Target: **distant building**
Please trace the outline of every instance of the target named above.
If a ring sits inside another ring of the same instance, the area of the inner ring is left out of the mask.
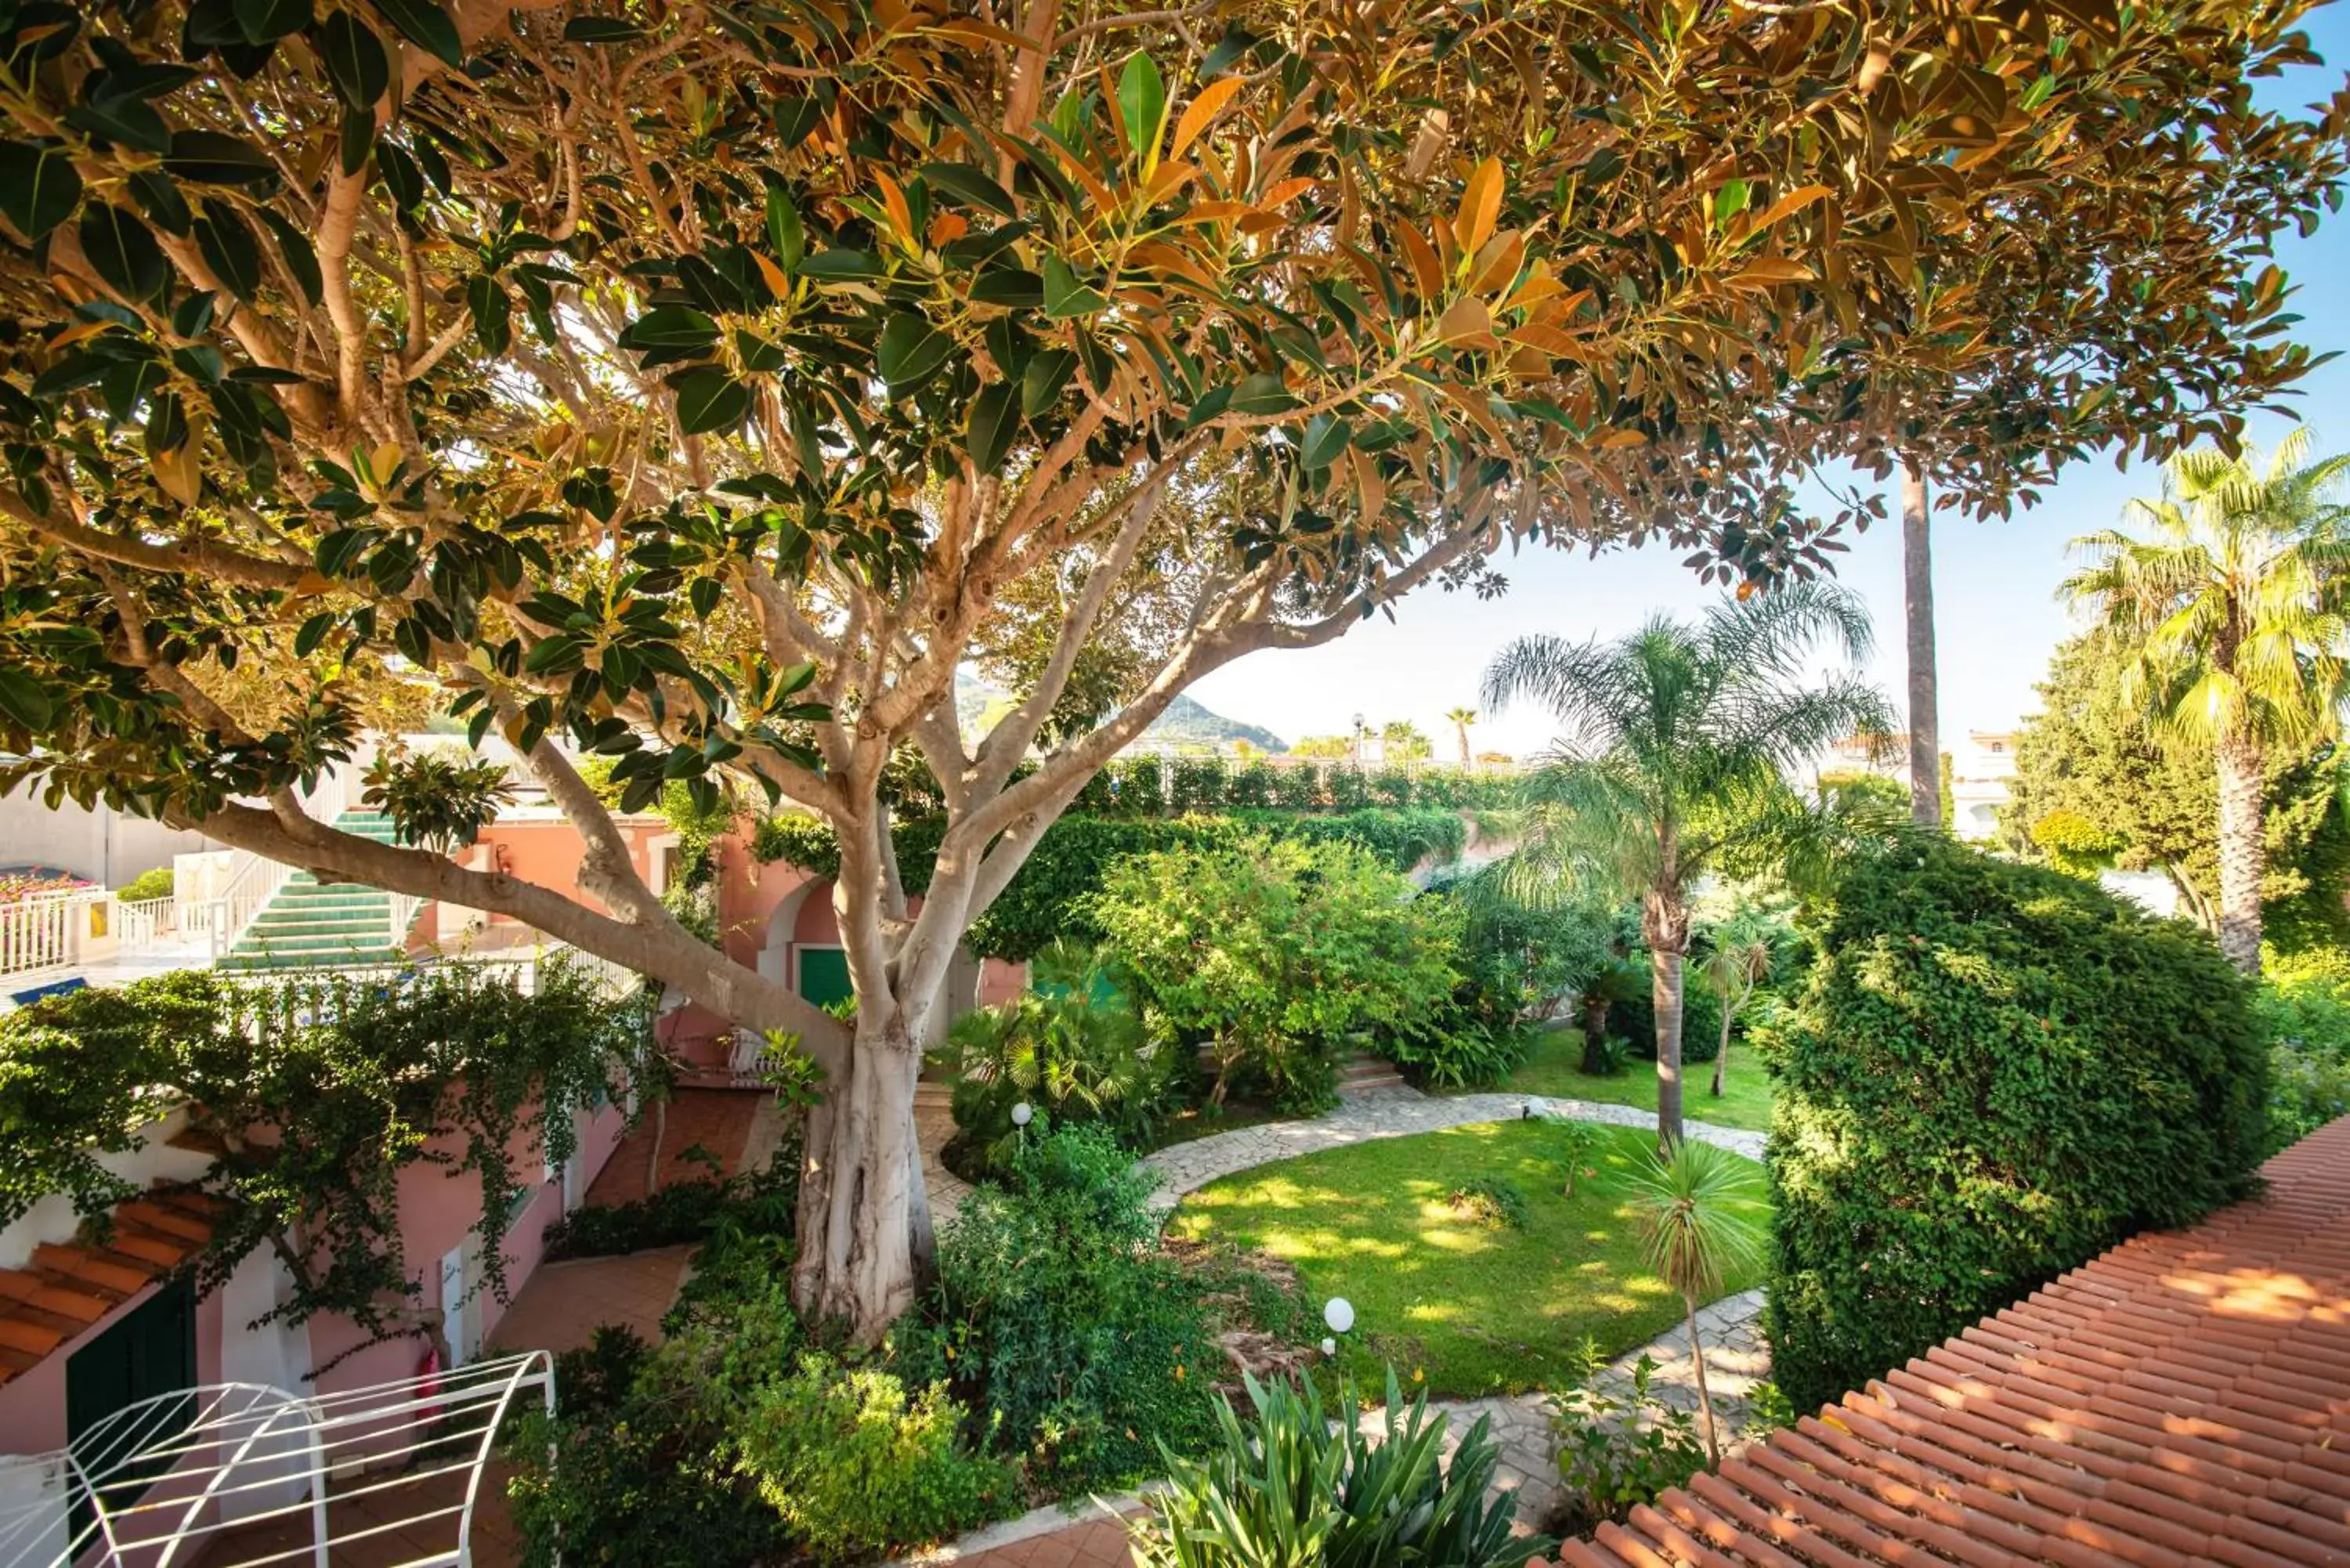
[[[2000,815],[2010,800],[2015,770],[2013,732],[1969,731],[1965,743],[1951,753],[1950,786],[1951,831],[1960,838],[1977,841],[1991,839],[1998,836]]]

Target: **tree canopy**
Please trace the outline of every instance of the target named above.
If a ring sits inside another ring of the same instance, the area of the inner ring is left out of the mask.
[[[916,1050],[958,941],[1086,779],[1200,675],[1253,651],[1324,643],[1423,584],[1493,593],[1508,547],[1667,539],[1703,570],[1752,586],[1818,570],[1842,522],[1796,514],[1793,481],[1877,439],[1890,386],[1912,402],[2026,358],[2085,275],[2125,300],[2129,345],[2215,363],[2248,399],[2299,372],[2292,351],[2249,353],[2282,319],[2283,280],[2240,276],[2271,235],[2339,201],[2342,107],[2298,119],[2253,109],[2248,82],[2306,55],[2293,0],[1985,13],[1953,2],[1837,11],[1648,0],[1469,12],[1391,0],[1129,10],[1066,0],[580,4],[546,0],[24,0],[0,14],[0,783],[132,807],[338,877],[502,912],[661,979],[745,1025],[803,1031],[827,1073],[804,1189],[802,1272],[869,1334],[908,1300],[909,1116]],[[729,779],[797,801],[839,829],[843,942],[859,1003],[855,1034],[704,945],[647,889],[573,756],[603,753],[624,807]],[[293,794],[384,712],[425,708],[508,737],[588,842],[580,897],[314,824]],[[912,909],[888,851],[891,768],[928,773],[949,818],[927,898]],[[2019,485],[2048,432],[1985,423],[1984,504]],[[983,737],[956,723],[954,671],[975,659],[1018,690]],[[2098,437],[2173,430],[2178,406],[2111,396]],[[1968,275],[1989,236],[2009,236],[1999,288]],[[832,1148],[832,1106],[878,1143]]]

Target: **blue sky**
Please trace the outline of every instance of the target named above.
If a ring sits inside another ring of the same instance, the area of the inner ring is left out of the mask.
[[[1414,720],[1451,754],[1443,711],[1474,700],[1482,671],[1491,654],[1510,638],[1538,631],[1577,638],[1621,633],[1656,607],[1689,612],[1711,597],[1668,549],[1586,556],[1558,552],[1526,553],[1508,564],[1511,592],[1494,602],[1430,591],[1398,604],[1394,624],[1378,618],[1322,649],[1255,654],[1201,680],[1192,693],[1211,709],[1295,738],[1341,730],[1351,714]],[[2064,544],[2073,535],[2116,523],[2129,497],[2158,492],[2159,472],[2143,464],[2117,472],[2109,458],[2069,470],[2039,507],[2010,523],[1938,522],[1935,539],[1942,728],[1946,746],[1971,729],[2006,729],[2034,706],[2033,688],[2067,623],[2053,592],[2067,570]],[[2350,444],[2350,210],[2306,241],[2287,237],[2275,256],[2295,283],[2300,337],[2314,350],[2344,352],[2303,381],[2298,404],[2321,452]],[[1902,685],[1899,536],[1896,522],[1849,537],[1838,575],[1866,597],[1877,618],[1880,646],[1871,673],[1897,701]],[[2262,97],[2272,107],[2299,106],[2328,96],[2350,61],[2350,3],[2320,8],[2306,26],[2327,65],[2269,84]],[[1534,710],[1518,710],[1479,726],[1476,743],[1523,754],[1545,743],[1549,728]],[[2252,434],[2264,446],[2290,427],[2284,421],[2258,416]]]

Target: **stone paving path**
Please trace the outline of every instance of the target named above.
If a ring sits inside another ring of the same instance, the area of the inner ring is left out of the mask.
[[[1532,1113],[1625,1127],[1652,1126],[1656,1113],[1631,1106],[1522,1094],[1486,1093],[1439,1097],[1403,1087],[1374,1090],[1345,1097],[1338,1108],[1322,1118],[1266,1124],[1214,1135],[1159,1150],[1139,1162],[1163,1179],[1151,1201],[1162,1214],[1171,1211],[1184,1196],[1224,1176],[1268,1163],[1375,1139],[1408,1136],[1461,1126],[1516,1119]],[[1684,1123],[1689,1137],[1752,1158],[1762,1158],[1765,1137],[1760,1133],[1690,1121]]]

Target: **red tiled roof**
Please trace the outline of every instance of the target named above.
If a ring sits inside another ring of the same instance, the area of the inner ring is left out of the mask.
[[[151,1282],[175,1269],[209,1241],[219,1201],[200,1193],[160,1187],[116,1207],[111,1232],[104,1245],[41,1243],[26,1269],[0,1269],[0,1385],[32,1368]]]
[[[2350,1566],[2350,1117],[2330,1125],[2268,1163],[2269,1191],[2186,1231],[2136,1238],[1772,1439],[1561,1553],[1573,1568],[1812,1564],[1823,1568],[1927,1564],[2269,1568]]]

